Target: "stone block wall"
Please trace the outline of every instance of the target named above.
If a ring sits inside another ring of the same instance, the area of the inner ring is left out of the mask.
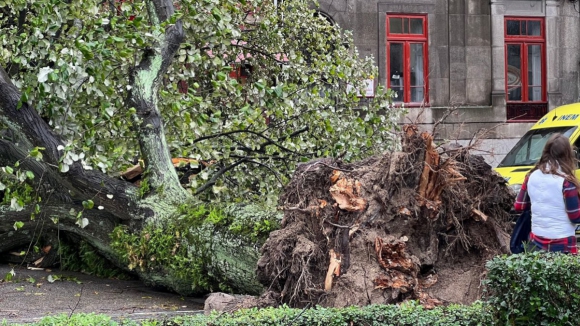
[[[400,14],[426,14],[428,22],[429,104],[424,108],[409,108],[409,114],[400,122],[413,121],[421,111],[420,127],[428,129],[442,117],[447,108],[453,107],[458,110],[439,127],[437,139],[453,139],[460,143],[469,143],[474,134],[486,129],[492,129],[481,143],[481,149],[490,164],[495,166],[514,144],[534,123],[506,122],[505,59],[504,16],[544,17],[546,38],[546,85],[549,110],[561,105],[578,101],[580,77],[578,73],[580,62],[580,15],[571,2],[559,0],[325,0],[320,0],[320,9],[330,15],[340,27],[352,31],[355,42],[361,56],[372,56],[379,68],[379,83],[386,83],[387,54],[386,49],[386,17],[387,13]]]

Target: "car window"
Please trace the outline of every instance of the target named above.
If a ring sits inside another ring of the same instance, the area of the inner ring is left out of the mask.
[[[550,128],[531,130],[527,132],[507,155],[497,167],[524,166],[534,165],[540,158],[545,144],[551,136],[557,133],[561,133],[565,136],[569,138],[577,128],[575,127],[557,127],[553,128]]]
[[[578,168],[580,168],[580,138],[579,136],[573,146],[573,150],[575,155],[576,161],[577,159]],[[578,175],[578,170],[577,173]]]

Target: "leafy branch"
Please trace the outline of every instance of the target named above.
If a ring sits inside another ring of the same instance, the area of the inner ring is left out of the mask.
[[[233,169],[239,165],[247,161],[247,159],[243,158],[230,165],[224,166],[214,174],[210,180],[195,191],[194,195],[198,195],[202,193],[214,185],[221,176],[227,172]]]

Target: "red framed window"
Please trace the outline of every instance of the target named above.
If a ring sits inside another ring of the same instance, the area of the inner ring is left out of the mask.
[[[505,70],[507,113],[508,120],[529,121],[537,120],[547,113],[546,78],[545,32],[544,19],[536,17],[505,17],[505,59],[506,65]]]
[[[243,63],[245,64],[237,64],[233,65],[233,69],[232,70],[229,74],[230,77],[235,79],[242,84],[245,84],[247,79],[249,78],[251,74],[253,69],[251,65],[247,64]]]
[[[411,15],[387,14],[386,24],[387,36],[387,85],[397,96],[393,101],[415,104],[419,104],[428,102],[428,81],[427,74],[428,70],[427,27],[427,15]]]

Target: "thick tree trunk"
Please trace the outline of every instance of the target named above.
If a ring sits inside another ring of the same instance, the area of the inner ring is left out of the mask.
[[[136,131],[147,171],[150,192],[140,196],[137,186],[94,170],[85,170],[79,162],[74,162],[66,173],[61,173],[58,168],[64,143],[29,103],[19,104],[21,93],[0,66],[0,121],[11,130],[12,140],[0,139],[0,165],[13,166],[18,160],[20,168],[35,173],[34,186],[41,194],[40,210],[33,205],[21,207],[0,206],[0,254],[27,247],[39,239],[43,240],[41,247],[46,248],[44,265],[53,262],[58,246],[58,237],[68,233],[75,238],[84,240],[119,268],[136,273],[143,281],[155,286],[161,286],[185,295],[226,287],[235,292],[258,293],[262,287],[255,281],[254,271],[258,253],[256,248],[189,219],[188,225],[178,207],[193,202],[193,197],[181,187],[168,150],[157,100],[160,83],[183,39],[181,22],[166,26],[165,33],[157,36],[158,42],[153,49],[144,50],[141,61],[130,74],[131,89],[127,101],[127,108],[135,108],[139,123]],[[174,13],[172,0],[151,0],[146,2],[151,23],[159,25]],[[29,157],[28,152],[35,147],[43,147],[43,161]],[[82,203],[90,200],[95,203],[93,209],[87,209]],[[167,259],[165,264],[153,263],[161,259]]]

